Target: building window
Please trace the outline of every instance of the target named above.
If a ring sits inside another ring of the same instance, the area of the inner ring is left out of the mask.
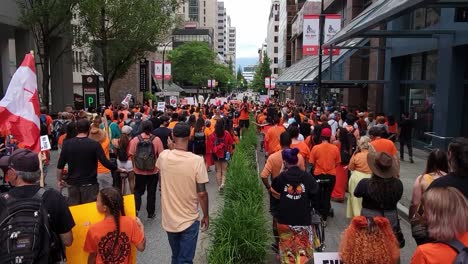
[[[468,22],[468,8],[456,8],[455,11],[455,15],[454,22]]]
[[[274,68],[273,71],[274,74],[278,74],[278,68]]]
[[[275,56],[273,62],[274,60],[274,64],[277,64],[278,62],[278,58],[276,57]]]
[[[278,53],[278,47],[274,47],[274,53]]]
[[[277,26],[274,27],[274,32],[278,32],[279,27]]]
[[[416,29],[414,30],[426,28],[439,23],[440,19],[440,12],[441,12],[440,8],[420,8],[413,11],[413,12],[411,16],[411,29]]]
[[[274,20],[275,21],[279,21],[279,16],[280,15],[276,14]]]
[[[274,39],[274,43],[278,43],[278,36],[275,36]]]

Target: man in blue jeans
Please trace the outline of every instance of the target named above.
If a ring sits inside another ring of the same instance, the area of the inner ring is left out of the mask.
[[[173,129],[174,149],[162,151],[156,163],[156,166],[160,173],[161,189],[162,225],[168,234],[168,238],[172,251],[172,264],[193,264],[200,225],[204,232],[209,227],[208,200],[208,195],[205,184],[209,182],[208,176],[203,158],[188,151],[188,143],[190,135],[190,126],[185,123],[177,123]],[[198,205],[202,208],[203,216],[200,221]]]

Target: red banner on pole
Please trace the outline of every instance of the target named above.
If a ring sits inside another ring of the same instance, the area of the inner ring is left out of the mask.
[[[172,76],[171,71],[171,62],[169,61],[165,61],[164,64],[164,80],[170,80]]]
[[[162,72],[162,62],[160,61],[156,61],[155,64],[155,74],[154,72],[155,77],[157,80],[161,80],[163,79]]]
[[[319,43],[319,15],[304,15],[303,34],[303,55],[306,56],[314,55],[318,55]]]
[[[332,39],[336,34],[338,32],[341,30],[341,15],[337,14],[328,14],[325,16],[324,37],[324,43],[325,43]],[[338,49],[332,49],[332,54],[334,55],[338,55],[340,54],[340,50]],[[329,55],[330,53],[330,49],[325,47],[323,51],[325,55]]]

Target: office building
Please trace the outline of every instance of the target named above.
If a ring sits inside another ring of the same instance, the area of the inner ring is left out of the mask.
[[[267,54],[271,61],[270,69],[271,67],[272,76],[277,77],[278,75],[278,43],[279,38],[278,34],[279,30],[279,10],[280,0],[273,0],[270,8],[270,12],[268,20],[268,26],[266,42],[267,44]]]
[[[255,73],[257,65],[250,65],[243,67],[243,71],[242,74],[245,80],[249,83],[251,83],[253,80]]]
[[[226,62],[228,63],[232,62],[233,71],[235,71],[236,57],[236,27],[231,26],[231,20],[230,16],[228,16],[227,25],[227,30],[228,34],[227,39],[227,49],[225,59],[226,57]]]
[[[218,54],[219,54],[223,57],[224,57],[226,53],[227,35],[227,19],[226,10],[224,7],[224,2],[218,2],[217,5],[218,5],[217,12],[217,24],[215,36],[216,38],[215,44],[217,49]]]

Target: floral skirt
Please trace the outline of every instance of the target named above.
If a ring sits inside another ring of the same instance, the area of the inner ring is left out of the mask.
[[[314,238],[314,234],[312,226],[295,226],[280,224],[278,224],[279,242],[280,259],[282,264],[302,264],[306,263],[313,258]]]

